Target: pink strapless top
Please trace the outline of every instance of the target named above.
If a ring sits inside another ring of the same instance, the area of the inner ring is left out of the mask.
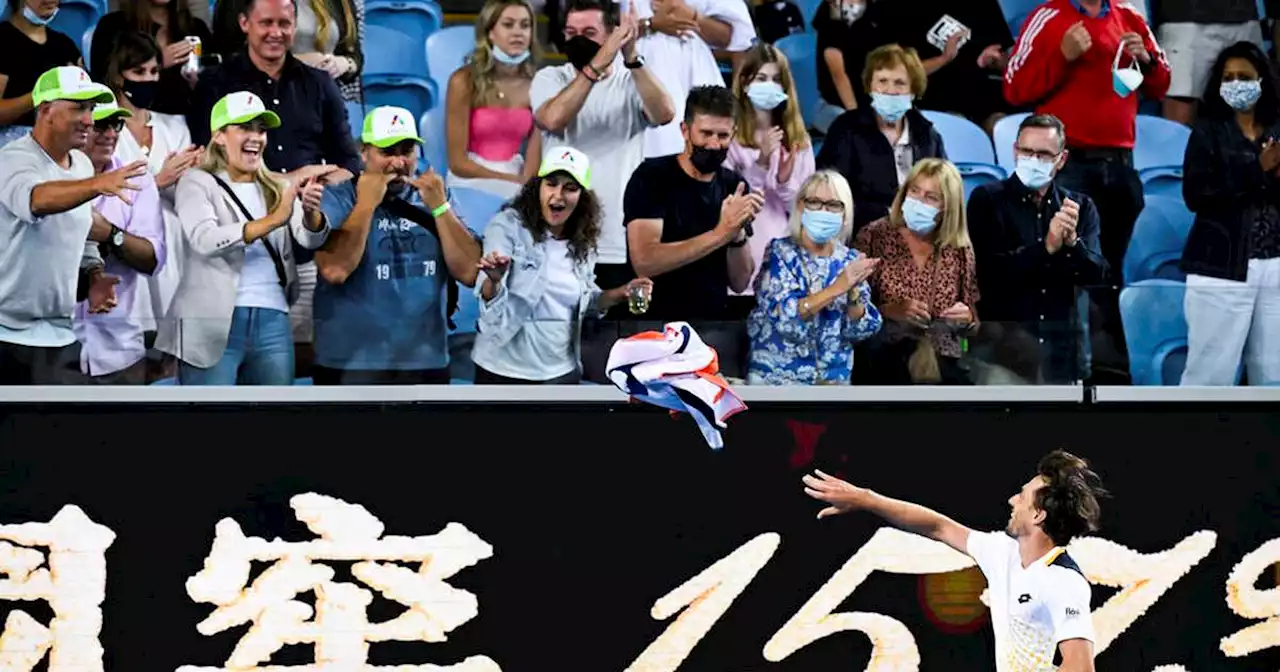
[[[527,108],[477,107],[472,109],[470,115],[468,151],[488,160],[495,161],[507,161],[519,152],[523,143],[533,128],[534,120],[532,111]]]

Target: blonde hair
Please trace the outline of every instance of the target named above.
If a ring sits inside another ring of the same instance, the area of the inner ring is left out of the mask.
[[[280,204],[285,186],[282,180],[276,176],[266,167],[265,163],[261,163],[254,174],[254,181],[262,192],[266,212],[270,213]],[[225,149],[211,139],[206,149],[200,166],[201,170],[214,175],[227,170],[229,162]]]
[[[942,195],[941,222],[931,235],[932,243],[941,248],[967,248],[971,246],[967,225],[964,201],[963,182],[959,172],[953,164],[945,159],[927,158],[917,162],[898,191],[890,211],[890,219],[896,226],[905,226],[902,209],[908,190],[919,178],[926,177],[937,179]]]
[[[889,44],[877,48],[868,54],[863,73],[863,80],[864,90],[870,91],[874,73],[878,71],[892,69],[900,65],[904,67],[908,75],[911,91],[916,99],[923,97],[927,87],[927,73],[917,52],[914,48],[904,48],[897,44]]]
[[[844,204],[843,220],[841,230],[833,240],[847,245],[852,233],[855,204],[853,200],[851,189],[846,179],[839,173],[833,170],[821,170],[816,172],[807,179],[799,190],[791,211],[789,222],[789,237],[798,244],[802,241],[801,227],[801,219],[804,208],[803,201],[821,186],[826,185],[835,193],[837,199]]]
[[[357,43],[358,32],[355,23],[354,11],[348,0],[334,0],[342,9],[342,28],[339,32],[340,38],[339,42],[347,53],[356,53],[359,47]],[[310,0],[309,4],[315,16],[316,22],[316,39],[315,48],[322,51],[328,39],[334,18],[331,13],[327,0]]]
[[[537,63],[540,59],[540,49],[536,34],[536,15],[529,0],[487,0],[483,6],[474,25],[475,29],[474,49],[465,66],[469,71],[471,92],[470,103],[472,107],[479,107],[490,103],[495,94],[494,71],[497,65],[491,53],[493,45],[488,35],[497,24],[505,10],[510,7],[523,7],[528,13],[531,24],[531,31],[529,44],[530,56],[517,67],[520,76],[531,81],[536,71]]]
[[[781,86],[788,96],[788,100],[782,105],[782,121],[780,125],[784,133],[784,141],[788,147],[795,145],[807,148],[811,143],[801,113],[793,75],[786,55],[771,45],[760,42],[747,51],[734,82],[733,91],[736,100],[737,116],[737,141],[740,146],[756,148],[756,110],[746,95],[746,91],[763,65],[774,62],[778,67]]]

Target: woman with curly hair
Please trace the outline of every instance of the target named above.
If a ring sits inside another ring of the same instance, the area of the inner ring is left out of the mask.
[[[597,241],[601,232],[599,202],[590,188],[591,171],[588,157],[576,149],[564,147],[552,151],[543,161],[535,178],[526,183],[518,195],[485,227],[484,254],[478,265],[483,272],[475,290],[480,303],[480,320],[472,356],[476,369],[476,384],[576,384],[581,379],[580,326],[584,316],[599,316],[634,293],[646,303],[653,287],[649,278],[637,278],[620,287],[604,291],[597,286],[594,272]]]

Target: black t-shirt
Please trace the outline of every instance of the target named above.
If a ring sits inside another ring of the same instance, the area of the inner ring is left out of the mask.
[[[840,18],[833,18],[830,13],[830,3],[821,2],[813,18],[812,25],[816,34],[817,48],[816,60],[819,92],[823,100],[833,105],[843,107],[824,57],[826,48],[840,49],[843,57],[845,71],[860,106],[866,104],[868,98],[861,83],[867,55],[877,47],[894,42],[893,36],[886,22],[888,6],[901,0],[878,0],[869,3],[863,16],[851,25]]]
[[[637,219],[658,219],[663,221],[661,243],[672,243],[691,239],[714,229],[719,220],[721,204],[744,180],[736,173],[722,166],[711,182],[702,182],[689,176],[678,163],[678,154],[647,159],[632,174],[624,194],[624,222],[628,225]],[[663,320],[724,320],[728,293],[728,268],[727,247],[721,247],[701,259],[654,278],[653,300],[645,318]]]
[[[894,40],[903,46],[916,49],[922,61],[940,56],[943,51],[929,42],[927,35],[944,15],[949,15],[972,32],[971,36],[958,53],[956,59],[929,76],[926,93],[919,106],[928,109],[961,113],[967,116],[981,118],[1006,109],[1002,88],[1003,71],[980,68],[976,61],[985,48],[994,44],[1006,50],[1013,45],[1013,39],[998,0],[968,0],[962,3],[951,0],[914,0],[908,3],[878,3],[886,6],[885,23],[892,28]]]
[[[806,23],[801,11],[795,4],[786,0],[776,0],[762,3],[755,8],[755,22],[759,38],[765,42],[771,44],[782,38],[792,34],[804,32]]]
[[[43,45],[33,41],[7,20],[0,24],[0,74],[8,77],[3,93],[5,99],[17,98],[32,92],[37,79],[48,70],[57,67],[77,64],[82,56],[77,44],[67,35],[52,29],[46,29],[47,39]],[[12,125],[33,126],[35,121],[34,109],[16,120]]]

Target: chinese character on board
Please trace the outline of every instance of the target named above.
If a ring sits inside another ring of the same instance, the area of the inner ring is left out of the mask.
[[[99,639],[102,623],[101,605],[105,597],[106,577],[105,551],[115,541],[113,530],[94,522],[77,506],[64,506],[48,523],[0,524],[0,600],[46,601],[54,616],[47,628],[20,609],[10,610],[0,637],[0,668],[6,672],[30,672],[49,654],[48,672],[99,672],[103,670],[103,649]],[[29,547],[44,547],[49,549],[47,554]]]
[[[312,493],[293,496],[291,503],[297,518],[320,538],[304,542],[246,538],[237,522],[225,518],[217,524],[214,543],[201,571],[187,581],[187,593],[196,601],[217,606],[196,629],[206,637],[245,624],[252,624],[222,668],[183,666],[177,672],[281,672],[303,667],[270,666],[271,656],[289,644],[309,644],[314,646],[315,663],[306,669],[339,672],[369,672],[382,669],[404,672],[502,672],[490,658],[476,655],[452,666],[421,665],[379,668],[368,664],[369,647],[372,642],[443,642],[447,634],[479,614],[476,595],[449,585],[446,579],[494,554],[491,546],[460,524],[451,523],[435,536],[383,536],[384,524],[362,506]],[[389,621],[370,623],[367,611],[374,594],[357,583],[334,582],[334,569],[315,561],[355,561],[350,572],[363,584],[409,609]],[[249,584],[252,561],[274,563]],[[309,591],[315,594],[315,608],[294,599]],[[414,563],[413,569],[397,563]]]

